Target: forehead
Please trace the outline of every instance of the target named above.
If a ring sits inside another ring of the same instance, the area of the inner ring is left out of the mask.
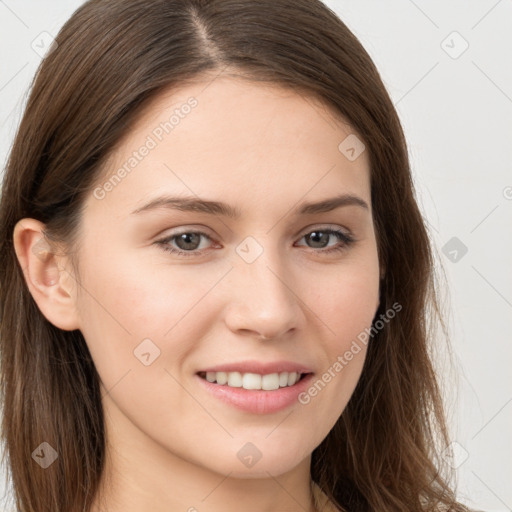
[[[226,76],[191,83],[159,92],[146,107],[144,111],[112,153],[100,185],[110,182],[109,191],[102,203],[136,206],[162,189],[196,195],[232,197],[232,203],[239,199],[249,204],[252,199],[264,207],[266,200],[273,202],[280,197],[298,200],[308,194],[310,199],[335,192],[359,193],[369,199],[369,170],[367,154],[363,151],[355,160],[348,159],[343,152],[344,141],[355,136],[350,125],[316,98],[273,84],[263,84]]]

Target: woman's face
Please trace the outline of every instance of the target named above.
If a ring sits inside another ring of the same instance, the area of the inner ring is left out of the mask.
[[[111,426],[108,435],[131,440],[145,453],[157,454],[161,461],[179,458],[220,474],[242,477],[277,475],[296,467],[321,443],[342,413],[360,377],[366,350],[362,343],[356,352],[353,342],[372,323],[379,301],[379,266],[371,206],[368,155],[347,126],[314,100],[280,88],[224,77],[195,84],[159,95],[114,153],[103,178],[85,204],[79,256],[81,287],[77,287],[78,327],[85,337],[101,379],[105,412]],[[345,195],[360,198],[327,208],[310,206]],[[292,387],[283,386],[294,381],[293,371],[310,373]],[[162,197],[175,198],[156,207],[145,206]],[[265,390],[239,388],[240,382],[245,386],[283,387]],[[218,369],[224,373],[201,373]]]

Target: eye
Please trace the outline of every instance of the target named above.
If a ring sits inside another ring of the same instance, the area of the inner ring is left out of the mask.
[[[156,242],[163,250],[181,256],[189,257],[202,255],[204,251],[198,251],[201,244],[201,238],[203,237],[209,240],[212,240],[206,233],[199,231],[185,231],[170,236]],[[177,248],[172,246],[171,242],[175,242]],[[204,247],[200,248],[204,250]]]
[[[352,236],[340,230],[329,228],[320,228],[309,232],[301,238],[312,244],[308,246],[314,249],[322,249],[319,251],[314,251],[324,254],[344,250],[350,246],[355,240]],[[332,246],[328,246],[329,240],[333,237],[338,240],[338,243]]]

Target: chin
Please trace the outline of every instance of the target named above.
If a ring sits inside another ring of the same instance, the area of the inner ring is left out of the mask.
[[[212,470],[220,474],[225,475],[229,474],[233,478],[247,479],[258,478],[267,478],[287,473],[302,463],[309,453],[305,453],[304,457],[300,457],[301,448],[293,449],[288,448],[284,449],[267,448],[261,447],[258,454],[250,445],[245,445],[245,451],[239,449],[226,455],[221,462],[212,467],[212,458],[209,459],[209,465]]]

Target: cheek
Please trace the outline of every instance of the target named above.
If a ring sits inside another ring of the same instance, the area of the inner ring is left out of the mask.
[[[168,265],[160,258],[123,257],[119,254],[106,261],[93,257],[89,254],[84,260],[90,262],[81,277],[85,285],[79,301],[79,308],[81,319],[81,330],[88,344],[99,373],[105,379],[115,380],[130,367],[138,368],[141,362],[136,359],[138,347],[149,347],[154,354],[171,356],[173,365],[179,364],[192,347],[183,341],[198,338],[193,335],[202,324],[197,321],[196,311],[200,308],[202,300],[225,272],[224,267],[200,273],[192,266]],[[154,361],[156,366],[164,365],[164,357],[160,357]],[[201,318],[214,313],[203,308],[201,312]]]
[[[374,318],[379,302],[379,283],[378,262],[376,258],[369,258],[367,262],[353,262],[348,261],[346,265],[341,265],[337,267],[335,272],[330,272],[323,277],[313,280],[309,279],[304,285],[310,290],[308,294],[314,311],[327,328],[327,334],[325,338],[332,350],[342,350],[347,343],[350,345],[350,339],[369,326]]]
[[[321,371],[301,399],[301,403],[306,407],[315,407],[315,415],[312,421],[318,429],[325,428],[326,422],[332,427],[342,413],[352,394],[360,377],[370,339],[368,335],[378,306],[379,296],[379,281],[378,262],[376,258],[370,257],[365,265],[363,261],[338,267],[335,280],[332,275],[310,283],[312,307],[318,315],[319,321],[325,328],[322,338],[323,358]]]

